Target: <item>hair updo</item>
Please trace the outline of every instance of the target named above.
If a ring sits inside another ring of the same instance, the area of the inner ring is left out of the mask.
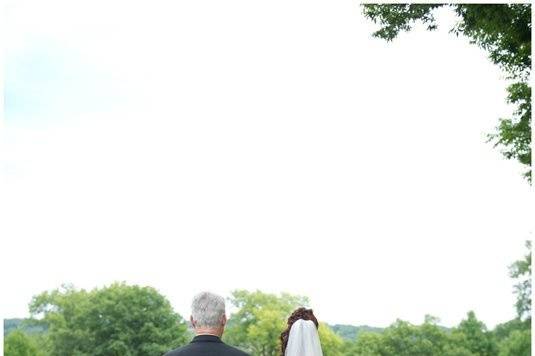
[[[281,350],[282,356],[284,356],[287,345],[291,327],[296,321],[300,319],[313,321],[317,329],[319,325],[318,321],[314,315],[312,309],[307,309],[303,307],[300,307],[293,312],[288,319],[287,326],[286,330],[282,332],[280,337],[281,345]]]

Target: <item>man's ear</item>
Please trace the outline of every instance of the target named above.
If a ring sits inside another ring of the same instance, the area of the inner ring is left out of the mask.
[[[227,318],[226,315],[223,315],[221,319],[222,326],[225,326],[227,322]]]
[[[190,316],[190,321],[193,328],[195,328],[195,324],[194,320],[192,316]]]

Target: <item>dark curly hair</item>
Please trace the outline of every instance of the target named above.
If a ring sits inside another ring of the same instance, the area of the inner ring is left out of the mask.
[[[300,307],[293,312],[288,319],[287,326],[286,330],[282,332],[280,337],[281,345],[281,352],[282,356],[284,356],[288,341],[290,330],[292,326],[296,321],[300,319],[313,321],[318,329],[319,325],[318,321],[314,315],[312,309],[307,309],[303,307]]]

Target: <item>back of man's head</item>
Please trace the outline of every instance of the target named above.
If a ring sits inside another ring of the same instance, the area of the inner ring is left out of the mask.
[[[194,297],[192,303],[191,321],[196,330],[201,329],[222,329],[224,326],[226,321],[225,310],[225,301],[223,297],[209,292],[201,292]]]

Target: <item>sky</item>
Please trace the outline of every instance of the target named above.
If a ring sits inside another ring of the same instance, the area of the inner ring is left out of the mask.
[[[206,289],[228,296],[234,288],[306,295],[321,321],[385,327],[399,318],[420,324],[427,313],[439,317],[444,326],[457,325],[471,309],[490,327],[515,317],[513,285],[506,268],[525,253],[523,241],[530,237],[530,190],[517,163],[504,159],[485,137],[513,108],[505,104],[506,76],[488,60],[484,51],[447,32],[456,20],[447,8],[438,12],[440,30],[428,33],[421,26],[389,43],[371,36],[376,27],[363,17],[358,2],[318,0],[231,1],[112,1],[20,0],[6,2],[5,27],[4,118],[0,133],[0,216],[2,288],[0,310],[3,317],[25,317],[32,296],[70,282],[80,288],[101,287],[115,281],[154,286],[170,300],[176,311],[187,318],[192,295]]]

